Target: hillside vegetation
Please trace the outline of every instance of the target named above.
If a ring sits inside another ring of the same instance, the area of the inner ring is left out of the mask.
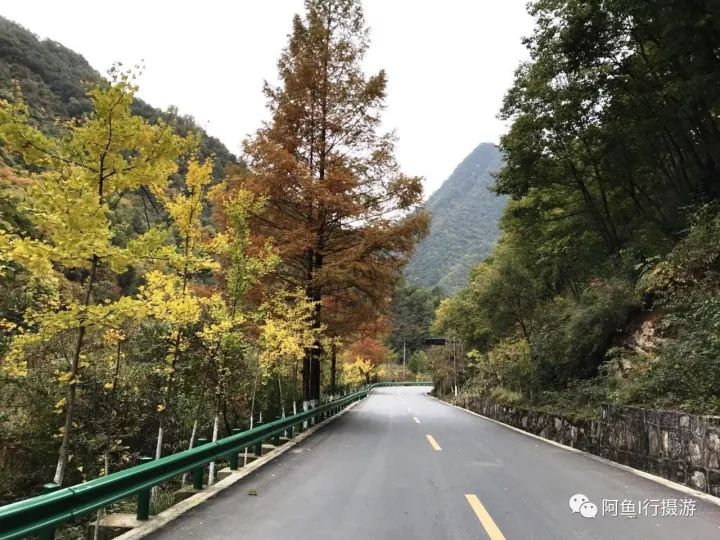
[[[239,163],[221,144],[174,111],[160,112],[137,99],[136,72],[115,66],[104,80],[76,53],[0,19],[0,418],[0,505],[38,493],[43,484],[73,485],[136,464],[140,456],[159,457],[195,446],[200,436],[213,440],[291,412],[383,376],[391,352],[384,346],[390,297],[413,247],[427,233],[421,179],[402,174],[394,155],[394,138],[380,129],[386,94],[386,73],[366,74],[362,68],[369,41],[358,0],[307,0],[304,14],[294,17],[292,34],[279,57],[279,86],[264,88],[270,120],[245,142],[249,164]],[[153,509],[162,508],[176,484],[165,484],[154,490]]]
[[[92,110],[92,105],[87,93],[92,86],[106,83],[105,79],[89,65],[83,56],[54,41],[47,39],[42,40],[20,25],[0,16],[0,99],[13,100],[18,90],[30,108],[36,123],[46,130],[53,130],[57,121],[63,119],[80,118]],[[194,121],[192,117],[179,115],[174,110],[163,112],[135,97],[132,108],[133,112],[153,122],[161,118],[174,124],[177,133],[184,136],[193,131],[201,133],[201,152],[203,156],[214,156],[215,176],[219,179],[228,165],[236,161],[235,156],[217,139],[208,135]],[[4,159],[8,162],[13,158],[5,154]]]
[[[506,401],[590,411],[599,402],[679,408],[691,411],[720,413],[720,342],[717,331],[720,318],[720,91],[720,56],[717,49],[720,15],[714,2],[579,2],[564,0],[540,0],[530,6],[537,25],[527,43],[531,60],[519,67],[514,84],[506,96],[501,116],[513,125],[501,142],[505,164],[498,176],[496,191],[511,198],[502,218],[502,236],[489,258],[474,269],[468,286],[438,308],[435,331],[461,336],[469,349],[461,375],[466,392],[484,393]],[[438,388],[449,390],[452,374],[446,362],[434,362]]]
[[[467,285],[470,269],[489,254],[499,235],[499,219],[505,203],[505,196],[499,196],[490,190],[494,182],[493,174],[501,167],[501,153],[494,144],[484,143],[474,149],[457,167],[447,180],[429,198],[425,206],[432,216],[430,232],[426,239],[422,242],[405,270],[406,279],[414,284],[429,288],[438,287],[449,294]]]

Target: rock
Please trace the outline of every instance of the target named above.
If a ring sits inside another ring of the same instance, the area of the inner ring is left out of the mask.
[[[693,486],[697,489],[701,491],[707,491],[707,481],[705,473],[699,470],[695,470],[690,477],[690,481]]]
[[[178,490],[173,493],[173,504],[177,504],[182,501],[199,492],[191,487],[193,486],[187,486]]]
[[[110,540],[144,523],[144,521],[137,520],[135,514],[116,513],[118,514],[110,514],[105,516],[100,519],[98,533],[98,540]],[[95,520],[87,526],[86,538],[89,540],[94,540]]]
[[[691,465],[696,466],[701,466],[703,463],[703,457],[700,445],[696,440],[692,440],[687,442],[687,456],[689,460]]]

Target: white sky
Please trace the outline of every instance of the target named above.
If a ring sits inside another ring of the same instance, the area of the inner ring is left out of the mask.
[[[0,14],[21,24],[42,38],[51,38],[83,55],[103,75],[115,60],[131,66],[143,60],[146,68],[140,82],[140,96],[155,107],[177,106],[182,114],[190,114],[211,134],[221,139],[233,153],[239,154],[241,141],[269,117],[261,91],[263,80],[276,81],[276,61],[287,40],[293,15],[302,12],[303,0],[213,0],[193,1],[125,0],[120,3],[84,0],[15,0],[0,2]],[[371,31],[371,47],[365,64],[369,72],[385,68],[389,77],[387,108],[384,119],[386,129],[396,129],[399,139],[397,155],[406,173],[426,177],[426,193],[434,191],[468,153],[481,142],[497,142],[506,128],[496,117],[503,96],[520,61],[528,57],[520,39],[530,33],[533,24],[525,8],[526,0],[363,0],[366,19]]]

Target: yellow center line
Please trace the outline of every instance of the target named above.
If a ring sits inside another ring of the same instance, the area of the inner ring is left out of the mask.
[[[433,449],[437,451],[441,451],[442,449],[436,441],[431,435],[427,434],[426,437],[428,441],[433,448]]]
[[[414,421],[419,424],[422,422],[416,417],[413,417]]]
[[[505,537],[497,526],[492,518],[476,495],[472,494],[466,494],[465,497],[477,516],[488,535],[491,540],[505,540]]]

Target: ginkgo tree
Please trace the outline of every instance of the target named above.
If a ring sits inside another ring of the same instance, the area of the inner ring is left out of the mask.
[[[323,325],[319,326],[315,325],[313,319],[315,308],[314,302],[308,300],[303,290],[288,291],[281,289],[264,305],[266,316],[261,328],[261,336],[262,352],[260,356],[260,372],[265,379],[273,375],[277,379],[282,412],[285,415],[281,378],[291,376],[291,396],[293,413],[297,413],[295,394],[299,364],[306,355],[306,351],[318,341],[325,329]]]
[[[208,249],[219,263],[220,271],[216,273],[214,290],[210,295],[201,299],[202,313],[202,327],[196,334],[204,348],[205,367],[213,385],[213,402],[214,410],[212,440],[217,440],[221,410],[228,396],[238,350],[249,341],[244,323],[257,321],[262,313],[247,301],[247,295],[263,277],[274,271],[279,260],[270,241],[261,246],[252,246],[248,220],[251,213],[259,211],[265,202],[244,189],[228,190],[225,183],[219,183],[210,191],[209,198],[216,206],[216,225],[220,229],[208,243]],[[210,465],[209,484],[214,482],[215,462]],[[192,447],[197,429],[197,413],[190,441]]]
[[[143,316],[145,306],[130,296],[102,294],[97,289],[99,277],[119,276],[140,257],[146,240],[142,235],[123,245],[115,241],[116,226],[111,212],[126,193],[143,189],[155,193],[164,193],[171,176],[176,173],[179,156],[187,151],[193,141],[175,135],[171,126],[162,122],[151,124],[130,112],[136,88],[130,74],[116,72],[111,84],[93,89],[88,93],[94,109],[84,120],[64,124],[58,137],[48,136],[34,126],[28,108],[19,95],[12,103],[0,101],[0,140],[7,149],[20,155],[30,169],[31,182],[24,199],[28,215],[38,232],[36,236],[16,234],[12,231],[0,233],[0,263],[22,266],[52,292],[45,303],[25,312],[22,321],[4,321],[4,328],[13,334],[9,352],[3,360],[2,369],[12,376],[22,377],[27,374],[26,352],[43,346],[63,361],[56,380],[65,390],[65,396],[57,405],[64,415],[54,481],[62,484],[71,446],[78,389],[82,386],[82,371],[88,364],[85,348],[89,334],[120,326],[124,320]],[[72,341],[70,347],[63,346],[66,340]]]
[[[158,430],[156,445],[156,459],[162,455],[164,429],[178,365],[184,352],[189,348],[194,326],[200,322],[204,302],[193,288],[193,282],[201,272],[219,270],[219,265],[210,254],[211,242],[202,225],[201,216],[206,204],[207,191],[212,179],[212,162],[192,159],[188,162],[183,189],[170,189],[156,192],[157,196],[167,211],[175,241],[164,245],[157,250],[158,267],[146,273],[146,284],[140,288],[139,297],[149,317],[163,324],[165,331],[163,337],[166,344],[166,352],[163,364],[156,370],[162,381],[162,401],[157,404]]]

